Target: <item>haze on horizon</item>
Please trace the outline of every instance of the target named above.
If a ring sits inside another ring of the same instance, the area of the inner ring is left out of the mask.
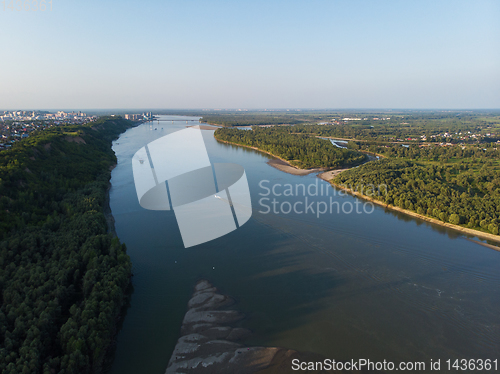
[[[184,2],[162,1],[53,1],[52,11],[13,11],[0,9],[0,38],[2,51],[0,75],[0,109],[91,108],[358,108],[446,108],[455,109],[500,108],[500,2],[493,0],[461,1],[295,1],[194,1]]]

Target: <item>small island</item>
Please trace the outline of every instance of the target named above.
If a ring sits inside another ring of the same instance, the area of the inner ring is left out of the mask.
[[[244,339],[252,334],[248,329],[233,326],[236,322],[245,318],[244,314],[234,309],[234,300],[229,296],[220,294],[217,289],[207,280],[199,280],[196,285],[192,298],[188,301],[188,308],[181,327],[181,335],[172,354],[165,374],[188,373],[248,374],[255,373],[266,374],[291,373],[292,360],[309,361],[321,361],[325,358],[311,353],[303,353],[281,347],[250,347],[243,344]],[[320,370],[316,373],[326,373],[326,371]]]
[[[184,318],[181,330],[181,335],[175,347],[166,370],[166,374],[184,373],[204,373],[208,372],[227,373],[255,373],[276,364],[277,357],[289,357],[298,354],[294,351],[289,351],[283,348],[247,347],[238,342],[252,333],[245,328],[231,327],[231,324],[244,318],[243,313],[230,309],[234,303],[233,299],[228,296],[220,294],[214,286],[206,280],[202,280],[196,283],[194,294],[188,303],[188,310]]]

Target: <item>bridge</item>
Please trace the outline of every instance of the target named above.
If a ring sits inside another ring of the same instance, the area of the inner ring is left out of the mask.
[[[186,120],[182,119],[176,120],[156,119],[154,119],[150,121],[153,122],[186,122],[199,122],[199,120],[198,119],[194,120],[195,119]]]

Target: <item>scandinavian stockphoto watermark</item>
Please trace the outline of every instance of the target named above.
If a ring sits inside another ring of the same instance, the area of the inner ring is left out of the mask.
[[[248,184],[244,168],[240,165],[229,163],[211,163],[206,149],[201,131],[199,126],[193,126],[159,138],[138,150],[132,158],[132,167],[137,196],[141,207],[150,210],[173,210],[179,227],[183,242],[186,248],[207,242],[227,234],[246,223],[252,215],[251,201]]]
[[[141,207],[150,210],[173,210],[186,248],[207,242],[225,235],[246,223],[252,215],[251,197],[245,170],[241,165],[230,163],[211,163],[205,145],[199,126],[193,126],[162,137],[151,142],[137,151],[132,158],[132,168],[138,200]],[[334,197],[347,195],[342,190],[332,189],[330,185],[316,181],[307,185],[303,184],[273,184],[268,180],[260,180],[259,185],[259,214],[312,214],[318,217],[327,214],[371,214],[374,210],[373,202],[355,199],[343,200]],[[387,185],[358,185],[342,187],[371,198],[387,193]]]
[[[339,196],[345,196],[347,193],[342,189],[332,189],[331,186],[316,181],[307,185],[303,184],[283,184],[277,183],[271,184],[270,180],[262,180],[258,183],[260,188],[259,195],[259,213],[264,214],[288,214],[292,213],[297,214],[312,214],[318,217],[325,214],[371,214],[374,210],[374,204],[369,201],[361,201],[357,199],[342,201],[334,197]],[[355,186],[349,185],[341,185],[340,187],[370,198],[387,194],[387,186],[383,184],[376,186],[372,184],[367,185],[359,184]]]

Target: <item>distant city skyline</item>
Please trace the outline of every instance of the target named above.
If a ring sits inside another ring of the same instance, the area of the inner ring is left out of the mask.
[[[19,11],[0,8],[0,38],[2,51],[0,75],[0,110],[143,109],[288,109],[499,109],[500,103],[500,2],[493,0],[463,1],[308,1],[200,1],[178,2],[157,0],[140,2],[91,0],[86,2],[53,2],[51,11]]]

